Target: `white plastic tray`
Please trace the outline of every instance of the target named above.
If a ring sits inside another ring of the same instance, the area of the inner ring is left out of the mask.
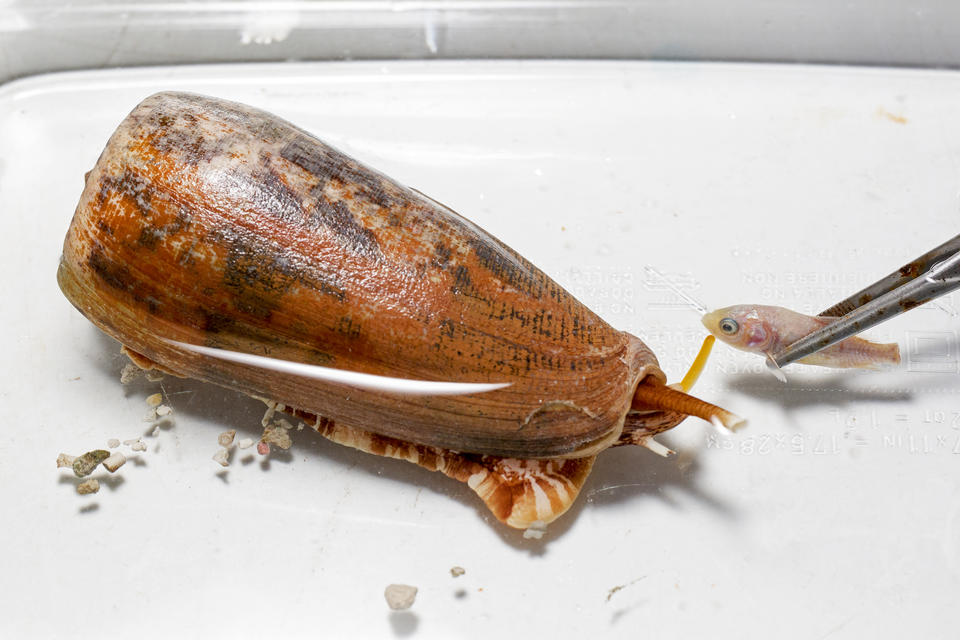
[[[635,447],[605,452],[576,506],[537,542],[496,523],[465,486],[405,463],[361,454],[301,431],[290,453],[222,469],[211,460],[219,432],[236,427],[240,437],[258,437],[262,404],[194,381],[118,383],[124,357],[59,294],[54,278],[62,239],[88,170],[115,126],[140,99],[160,89],[181,89],[217,95],[271,110],[466,215],[534,261],[614,324],[646,339],[671,377],[681,376],[704,334],[696,315],[643,272],[651,264],[709,306],[760,301],[814,313],[957,233],[960,157],[960,76],[948,72],[693,64],[497,62],[285,65],[146,69],[53,75],[15,82],[0,89],[0,254],[3,264],[0,478],[5,493],[0,547],[0,636],[133,635],[140,637],[631,637],[686,638],[707,635],[748,638],[951,636],[960,578],[960,390],[957,299],[947,298],[878,327],[872,337],[901,342],[905,365],[895,372],[868,373],[794,367],[786,386],[761,371],[760,359],[719,346],[696,392],[749,418],[749,428],[728,439],[692,419],[662,438],[681,453],[667,460]],[[59,451],[75,454],[140,435],[149,447],[92,496],[77,496],[73,476],[53,465]],[[174,424],[151,437],[144,398],[162,388],[174,409]],[[421,591],[408,613],[389,613],[382,590],[394,581],[417,585]]]

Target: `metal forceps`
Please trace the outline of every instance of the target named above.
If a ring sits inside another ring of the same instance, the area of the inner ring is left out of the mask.
[[[820,313],[819,316],[837,318],[834,322],[796,341],[770,356],[767,364],[773,368],[779,368],[832,345],[882,322],[948,293],[960,288],[960,234],[903,266],[896,271]]]

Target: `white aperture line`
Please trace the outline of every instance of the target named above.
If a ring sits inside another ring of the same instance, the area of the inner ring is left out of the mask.
[[[300,377],[334,383],[367,390],[408,395],[450,395],[464,395],[488,392],[510,386],[511,383],[470,383],[418,380],[390,377],[332,368],[291,361],[163,339],[168,344],[203,355],[274,372],[290,374]]]

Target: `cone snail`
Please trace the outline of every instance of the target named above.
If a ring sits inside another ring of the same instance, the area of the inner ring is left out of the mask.
[[[100,329],[120,341],[136,364],[275,400],[331,440],[375,454],[404,459],[468,483],[501,522],[520,529],[555,519],[573,503],[598,453],[611,446],[643,443],[692,414],[732,426],[737,417],[669,386],[651,350],[637,337],[614,329],[520,255],[454,211],[364,165],[278,117],[244,105],[199,95],[167,92],[147,97],[119,125],[87,179],[63,246],[57,281],[69,301]],[[207,356],[183,345],[194,345],[392,378],[502,384],[496,390],[462,395],[416,395],[375,391]]]

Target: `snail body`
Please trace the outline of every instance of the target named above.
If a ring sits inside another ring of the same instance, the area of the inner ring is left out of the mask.
[[[185,93],[160,93],[146,99],[121,123],[90,173],[64,243],[57,280],[69,301],[97,326],[121,342],[136,363],[280,401],[330,438],[374,453],[407,459],[469,483],[502,519],[515,527],[553,519],[570,505],[598,452],[610,446],[634,442],[675,425],[690,413],[727,421],[731,415],[667,387],[654,355],[637,337],[614,329],[516,252],[446,207],[382,175],[273,115],[237,103]],[[394,378],[509,384],[491,392],[457,396],[412,396],[359,389],[204,356],[175,344],[184,343]],[[517,508],[536,484],[549,490],[547,501],[515,518],[490,502],[499,487],[513,486],[509,500]]]

